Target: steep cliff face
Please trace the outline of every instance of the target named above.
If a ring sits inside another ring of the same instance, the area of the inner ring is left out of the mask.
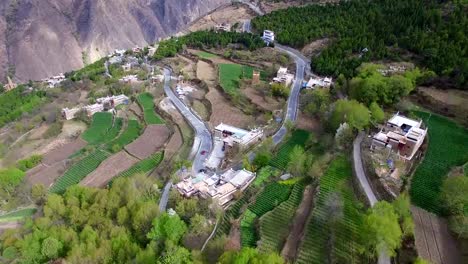
[[[30,79],[39,79],[62,72],[66,72],[83,66],[84,59],[91,61],[107,54],[117,48],[130,48],[136,45],[142,46],[174,33],[178,31],[197,18],[222,5],[231,0],[1,0],[0,8],[0,82],[4,77],[8,69],[15,70],[16,78],[23,81]]]

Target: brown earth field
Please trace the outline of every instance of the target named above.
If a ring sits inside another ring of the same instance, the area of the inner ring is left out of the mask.
[[[100,164],[98,168],[88,175],[82,180],[80,184],[85,186],[92,187],[105,187],[110,180],[119,174],[123,172],[128,169],[139,161],[137,158],[130,156],[126,151],[120,151],[119,153],[115,154]]]
[[[76,152],[87,145],[87,143],[83,140],[80,138],[78,138],[70,142],[64,144],[52,150],[51,150],[46,154],[43,157],[42,163],[49,165],[55,164],[57,162],[62,161],[66,159],[74,153]]]
[[[26,174],[26,179],[31,185],[42,184],[47,188],[53,185],[56,179],[63,175],[67,168],[64,162],[58,162],[50,166],[43,164],[41,164],[30,170]]]
[[[303,47],[301,51],[306,57],[310,57],[318,55],[318,54],[330,44],[330,39],[326,38],[322,39],[319,39],[312,42]]]
[[[239,251],[241,248],[241,233],[239,228],[236,224],[236,226],[232,226],[232,227],[228,236],[227,239],[224,249],[227,251]]]
[[[313,187],[309,185],[304,192],[303,198],[296,212],[294,219],[292,223],[292,229],[291,229],[285,244],[282,250],[281,254],[283,258],[292,263],[296,257],[298,248],[299,248],[301,240],[304,235],[305,228],[307,220],[312,210],[313,206],[313,200],[315,191]]]
[[[149,125],[141,136],[133,142],[124,148],[132,155],[142,160],[148,158],[154,153],[162,149],[162,148],[169,137],[170,133],[169,129],[164,125]]]
[[[170,158],[177,153],[180,149],[183,143],[182,135],[178,129],[175,129],[175,131],[173,135],[171,137],[165,149],[165,157]]]
[[[305,114],[301,111],[299,111],[296,123],[297,128],[309,131],[310,132],[317,132],[321,131],[322,128],[320,122],[315,118],[310,117]]]
[[[413,205],[411,209],[415,225],[414,231],[416,247],[419,255],[424,259],[429,261],[434,264],[452,264],[463,263],[461,253],[455,240],[448,229],[447,221],[444,219]]]
[[[210,118],[209,122],[212,127],[219,125],[220,123],[224,123],[235,126],[242,127],[247,127],[250,125],[254,124],[255,120],[254,117],[246,115],[239,109],[233,106],[215,86],[217,77],[216,71],[212,65],[206,62],[200,60],[197,64],[197,78],[207,83],[209,90],[205,97],[210,101],[212,108],[212,114]]]
[[[254,104],[266,110],[271,111],[277,110],[282,108],[281,103],[277,100],[271,97],[263,97],[260,93],[259,91],[252,87],[248,87],[244,89],[242,89],[243,94]]]

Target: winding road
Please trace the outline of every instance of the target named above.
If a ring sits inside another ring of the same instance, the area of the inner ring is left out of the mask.
[[[204,160],[208,157],[211,152],[213,148],[213,140],[212,135],[205,123],[195,114],[181,101],[170,87],[171,75],[172,71],[168,69],[164,69],[164,90],[166,95],[172,102],[192,127],[195,131],[194,148],[196,152],[193,162],[192,169],[195,174],[202,169],[205,169]]]

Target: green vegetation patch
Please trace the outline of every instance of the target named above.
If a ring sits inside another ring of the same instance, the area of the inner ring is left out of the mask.
[[[64,193],[68,187],[77,184],[89,174],[95,170],[102,162],[110,156],[108,153],[100,150],[96,150],[75,164],[66,171],[64,175],[57,180],[55,184],[51,187],[50,192],[55,193]]]
[[[108,132],[112,127],[113,117],[111,113],[105,112],[98,112],[93,115],[93,119],[90,127],[82,134],[82,138],[88,142],[88,143],[93,144],[100,143],[98,142],[102,141]]]
[[[164,122],[162,118],[158,115],[155,112],[154,98],[153,97],[150,93],[143,93],[138,96],[138,101],[143,110],[145,122],[149,125],[152,124],[164,124]]]
[[[258,217],[255,213],[248,209],[245,212],[241,221],[240,227],[241,235],[241,243],[242,247],[256,247],[256,243],[258,239],[256,232],[255,225],[255,223]]]
[[[217,230],[216,235],[218,237],[222,235],[228,235],[231,227],[231,221],[237,219],[241,216],[242,211],[241,210],[244,205],[248,203],[248,199],[246,195],[245,195],[240,199],[235,202],[235,203],[231,205],[225,213]]]
[[[24,113],[28,113],[35,109],[46,101],[46,93],[43,91],[27,91],[23,85],[21,85],[16,88],[10,91],[0,94],[0,127],[3,127],[4,125],[17,119]]]
[[[422,119],[428,128],[428,148],[423,161],[416,170],[412,179],[410,194],[413,203],[429,211],[439,214],[443,213],[440,194],[443,181],[453,166],[462,166],[468,159],[468,130],[459,126],[452,121],[439,115],[419,111],[414,113]]]
[[[290,154],[294,148],[294,147],[299,146],[304,147],[309,137],[310,133],[304,130],[294,130],[292,135],[279,149],[274,157],[270,162],[270,165],[275,167],[279,169],[285,169],[290,161]]]
[[[120,151],[123,147],[129,144],[135,140],[141,134],[142,128],[138,121],[132,119],[128,121],[128,123],[127,127],[125,130],[120,136],[109,143],[108,146],[109,151],[116,152]]]
[[[261,252],[280,252],[287,237],[297,208],[302,200],[305,185],[302,181],[294,185],[294,186],[288,199],[277,207],[260,218],[260,230],[259,234],[260,240],[258,244],[258,247]]]
[[[17,211],[5,214],[0,216],[0,223],[3,222],[9,222],[14,221],[21,220],[28,217],[30,217],[38,210],[35,208],[26,208]]]
[[[25,172],[17,168],[12,168],[0,169],[0,190],[5,193],[8,194],[12,193],[18,185],[22,182],[25,175]]]
[[[251,79],[252,77],[253,71],[252,67],[243,65],[235,64],[219,64],[219,76],[220,84],[224,91],[229,94],[233,94],[237,93],[240,86],[239,81],[243,78]]]
[[[43,156],[41,155],[33,155],[25,159],[17,161],[16,167],[21,170],[25,172],[35,167],[40,164],[43,158]]]
[[[317,201],[305,229],[304,241],[298,253],[297,263],[325,263],[332,258],[334,263],[361,263],[359,256],[359,249],[361,248],[359,242],[361,228],[364,214],[360,211],[362,206],[358,201],[354,194],[349,182],[352,176],[352,168],[350,162],[343,157],[339,157],[332,162],[326,172],[320,179],[320,191],[316,197]]]
[[[257,173],[256,179],[254,180],[253,185],[253,186],[257,187],[261,185],[261,184],[269,179],[269,178],[279,176],[281,172],[281,171],[271,166],[264,166],[266,167],[262,167]]]
[[[164,153],[162,152],[157,152],[150,157],[137,163],[127,170],[123,172],[113,179],[114,181],[116,178],[123,177],[129,177],[134,175],[138,173],[147,173],[154,169],[155,168],[160,164],[164,157]]]
[[[197,54],[196,55],[200,57],[201,58],[209,59],[212,58],[218,58],[218,56],[214,54],[203,51],[199,51],[195,53]]]
[[[105,73],[105,67],[104,63],[107,58],[103,58],[91,64],[90,64],[83,68],[79,70],[71,72],[66,74],[66,77],[71,79],[73,81],[79,81],[85,79],[89,79],[93,81],[97,81],[99,80],[101,75]]]

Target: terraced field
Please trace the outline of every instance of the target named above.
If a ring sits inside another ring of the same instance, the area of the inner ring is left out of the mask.
[[[440,197],[441,188],[443,181],[453,166],[460,166],[468,161],[468,130],[459,126],[452,121],[444,117],[438,115],[425,112],[415,112],[421,118],[428,128],[428,148],[423,161],[418,167],[413,176],[410,191],[411,199],[413,203],[429,211],[441,215],[443,212]]]
[[[277,207],[260,218],[260,229],[259,234],[260,240],[258,243],[258,247],[261,252],[279,252],[284,244],[291,226],[292,221],[294,217],[297,208],[301,202],[305,186],[304,182],[298,182],[294,186],[288,199]]]
[[[257,175],[253,183],[253,186],[258,187],[264,182],[268,180],[268,179],[272,177],[279,176],[281,173],[282,172],[275,168],[270,166],[266,166],[266,167],[261,168],[259,172],[257,172]]]
[[[256,243],[258,239],[257,230],[256,232],[255,223],[259,217],[272,210],[281,203],[288,199],[293,185],[275,182],[266,186],[260,194],[255,198],[255,202],[253,204],[249,205],[248,209],[244,214],[241,221],[241,241],[242,247],[256,247]]]
[[[245,194],[242,198],[237,201],[232,205],[229,208],[225,213],[221,222],[217,230],[216,235],[218,237],[222,235],[226,235],[230,233],[229,232],[231,228],[231,221],[237,219],[241,216],[241,209],[244,205],[248,203],[248,199],[246,195]]]
[[[38,210],[35,208],[26,208],[17,211],[5,214],[0,216],[0,223],[3,222],[7,222],[21,220],[28,217],[30,217]]]
[[[359,250],[360,246],[359,242],[361,238],[360,233],[363,217],[362,208],[355,196],[349,182],[352,176],[351,163],[343,157],[339,157],[332,162],[327,170],[320,180],[320,190],[317,197],[317,203],[313,210],[305,229],[304,241],[299,250],[297,261],[296,263],[327,263],[331,259],[333,263],[363,263],[359,256]]]
[[[248,66],[237,64],[219,64],[219,78],[220,84],[224,91],[230,94],[234,94],[238,93],[239,85],[239,81],[243,78],[251,79],[252,77],[253,69]]]
[[[290,154],[295,146],[300,146],[304,147],[309,137],[310,133],[307,131],[298,129],[293,132],[291,137],[281,146],[274,157],[270,162],[270,165],[279,169],[285,169],[290,161]]]
[[[111,113],[104,112],[100,112],[93,115],[93,119],[90,127],[82,134],[82,138],[88,142],[90,144],[95,144],[101,142],[106,136],[106,135],[112,127],[113,119],[113,117]]]
[[[77,184],[89,174],[97,168],[100,164],[102,162],[110,156],[109,153],[105,152],[101,150],[96,150],[79,161],[68,169],[63,176],[58,179],[50,189],[49,191],[53,193],[61,193],[65,192],[67,188],[73,185]]]
[[[137,120],[130,119],[128,122],[127,128],[125,130],[121,135],[110,142],[109,142],[108,146],[108,150],[114,152],[115,152],[121,149],[135,140],[141,134],[142,128],[138,122]]]
[[[113,180],[119,177],[129,177],[134,175],[138,173],[147,173],[154,169],[155,168],[160,164],[164,157],[164,153],[162,152],[157,152],[147,159],[141,161],[136,164],[127,170],[123,172],[113,179]]]
[[[144,117],[145,121],[147,125],[156,124],[164,124],[163,120],[160,116],[155,113],[155,110],[154,99],[152,95],[148,93],[142,93],[144,94],[140,94],[137,98],[138,102],[142,108],[143,109]]]

